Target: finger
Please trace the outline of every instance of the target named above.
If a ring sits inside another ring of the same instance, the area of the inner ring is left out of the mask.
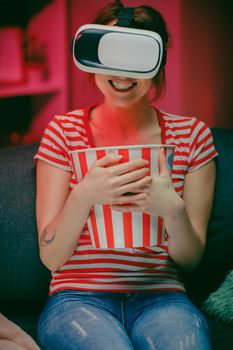
[[[143,212],[143,208],[138,206],[134,204],[129,204],[131,205],[113,205],[112,204],[111,209],[114,210],[121,212]]]
[[[145,167],[130,172],[119,176],[116,179],[116,184],[121,186],[140,179],[145,177],[148,173],[149,172],[149,168]]]
[[[137,201],[133,204],[139,207],[144,207],[145,203],[145,200],[141,200]]]
[[[137,211],[135,210],[136,206],[128,205],[124,205],[120,206],[114,205],[115,206],[111,206],[111,209],[116,211],[123,212],[130,212]]]
[[[149,186],[148,185],[152,183],[152,178],[149,176],[147,176],[137,181],[130,183],[129,183],[125,185],[120,187],[120,189],[121,193],[125,193],[130,192],[137,193],[141,187]]]
[[[158,157],[158,161],[160,173],[160,175],[169,176],[170,178],[170,173],[168,169],[167,162],[165,155],[164,148],[160,148]]]
[[[145,193],[138,193],[140,194],[124,195],[123,195],[119,197],[114,200],[114,203],[111,204],[111,206],[114,205],[129,204],[129,203],[131,204],[137,201],[144,200],[146,199],[148,195]]]
[[[128,194],[135,194],[140,193],[144,192],[142,193],[147,193],[147,195],[150,191],[150,184],[146,185],[137,189],[132,192],[128,192]],[[125,192],[124,195],[126,194]]]
[[[95,160],[94,166],[104,167],[106,166],[110,166],[116,164],[121,160],[122,157],[123,156],[115,153],[110,153],[112,154],[108,154],[101,158],[96,161]]]
[[[136,159],[128,162],[122,163],[113,167],[112,170],[114,171],[114,175],[118,175],[118,176],[137,169],[140,168],[148,166],[149,162],[147,160],[143,159]]]

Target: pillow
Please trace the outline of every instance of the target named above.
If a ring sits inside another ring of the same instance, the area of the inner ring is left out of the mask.
[[[228,323],[232,325],[233,325],[233,269],[226,277],[226,278],[219,288],[214,292],[210,294],[206,301],[203,304],[202,310],[206,312],[206,313],[220,321]]]

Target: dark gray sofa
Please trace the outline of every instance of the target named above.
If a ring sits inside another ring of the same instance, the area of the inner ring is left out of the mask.
[[[0,287],[0,312],[20,326],[27,332],[35,338],[36,322],[47,297],[50,274],[40,261],[38,253],[37,235],[35,215],[35,165],[33,161],[33,156],[37,150],[38,144],[0,149]],[[233,129],[213,129],[214,139],[219,155],[217,162],[217,181],[213,208],[208,230],[208,236],[206,250],[200,265],[192,272],[184,276],[188,293],[196,304],[200,307],[201,303],[209,294],[217,289],[223,281],[228,271],[233,268]],[[208,317],[212,331],[215,350],[233,350],[233,326],[217,321],[212,317]]]

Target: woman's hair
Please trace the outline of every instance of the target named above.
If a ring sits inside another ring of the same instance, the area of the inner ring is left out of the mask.
[[[146,5],[141,5],[143,6],[136,7],[134,13],[134,18],[131,24],[132,28],[142,29],[147,30],[153,31],[157,33],[161,36],[163,43],[163,48],[164,50],[163,57],[166,57],[166,53],[167,49],[170,45],[171,39],[170,35],[167,30],[167,27],[165,21],[160,13],[155,9],[151,7]],[[97,24],[101,24],[106,25],[117,18],[121,11],[124,7],[120,0],[115,0],[115,2],[109,3],[98,12],[96,17],[92,23]],[[155,98],[157,99],[161,96],[164,91],[166,82],[165,79],[165,60],[162,64],[158,72],[154,78],[153,77],[153,82],[156,89],[155,94]]]

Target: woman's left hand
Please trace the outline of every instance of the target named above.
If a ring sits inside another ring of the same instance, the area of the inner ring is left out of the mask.
[[[160,216],[164,218],[167,215],[172,212],[172,209],[180,199],[175,190],[172,181],[170,173],[168,168],[166,158],[162,147],[159,152],[158,160],[160,172],[159,176],[152,177],[151,183],[145,188],[141,191],[147,194],[147,196],[145,199],[138,201],[133,204],[121,205],[111,205],[112,209],[119,211],[126,212],[141,212],[156,216]]]

